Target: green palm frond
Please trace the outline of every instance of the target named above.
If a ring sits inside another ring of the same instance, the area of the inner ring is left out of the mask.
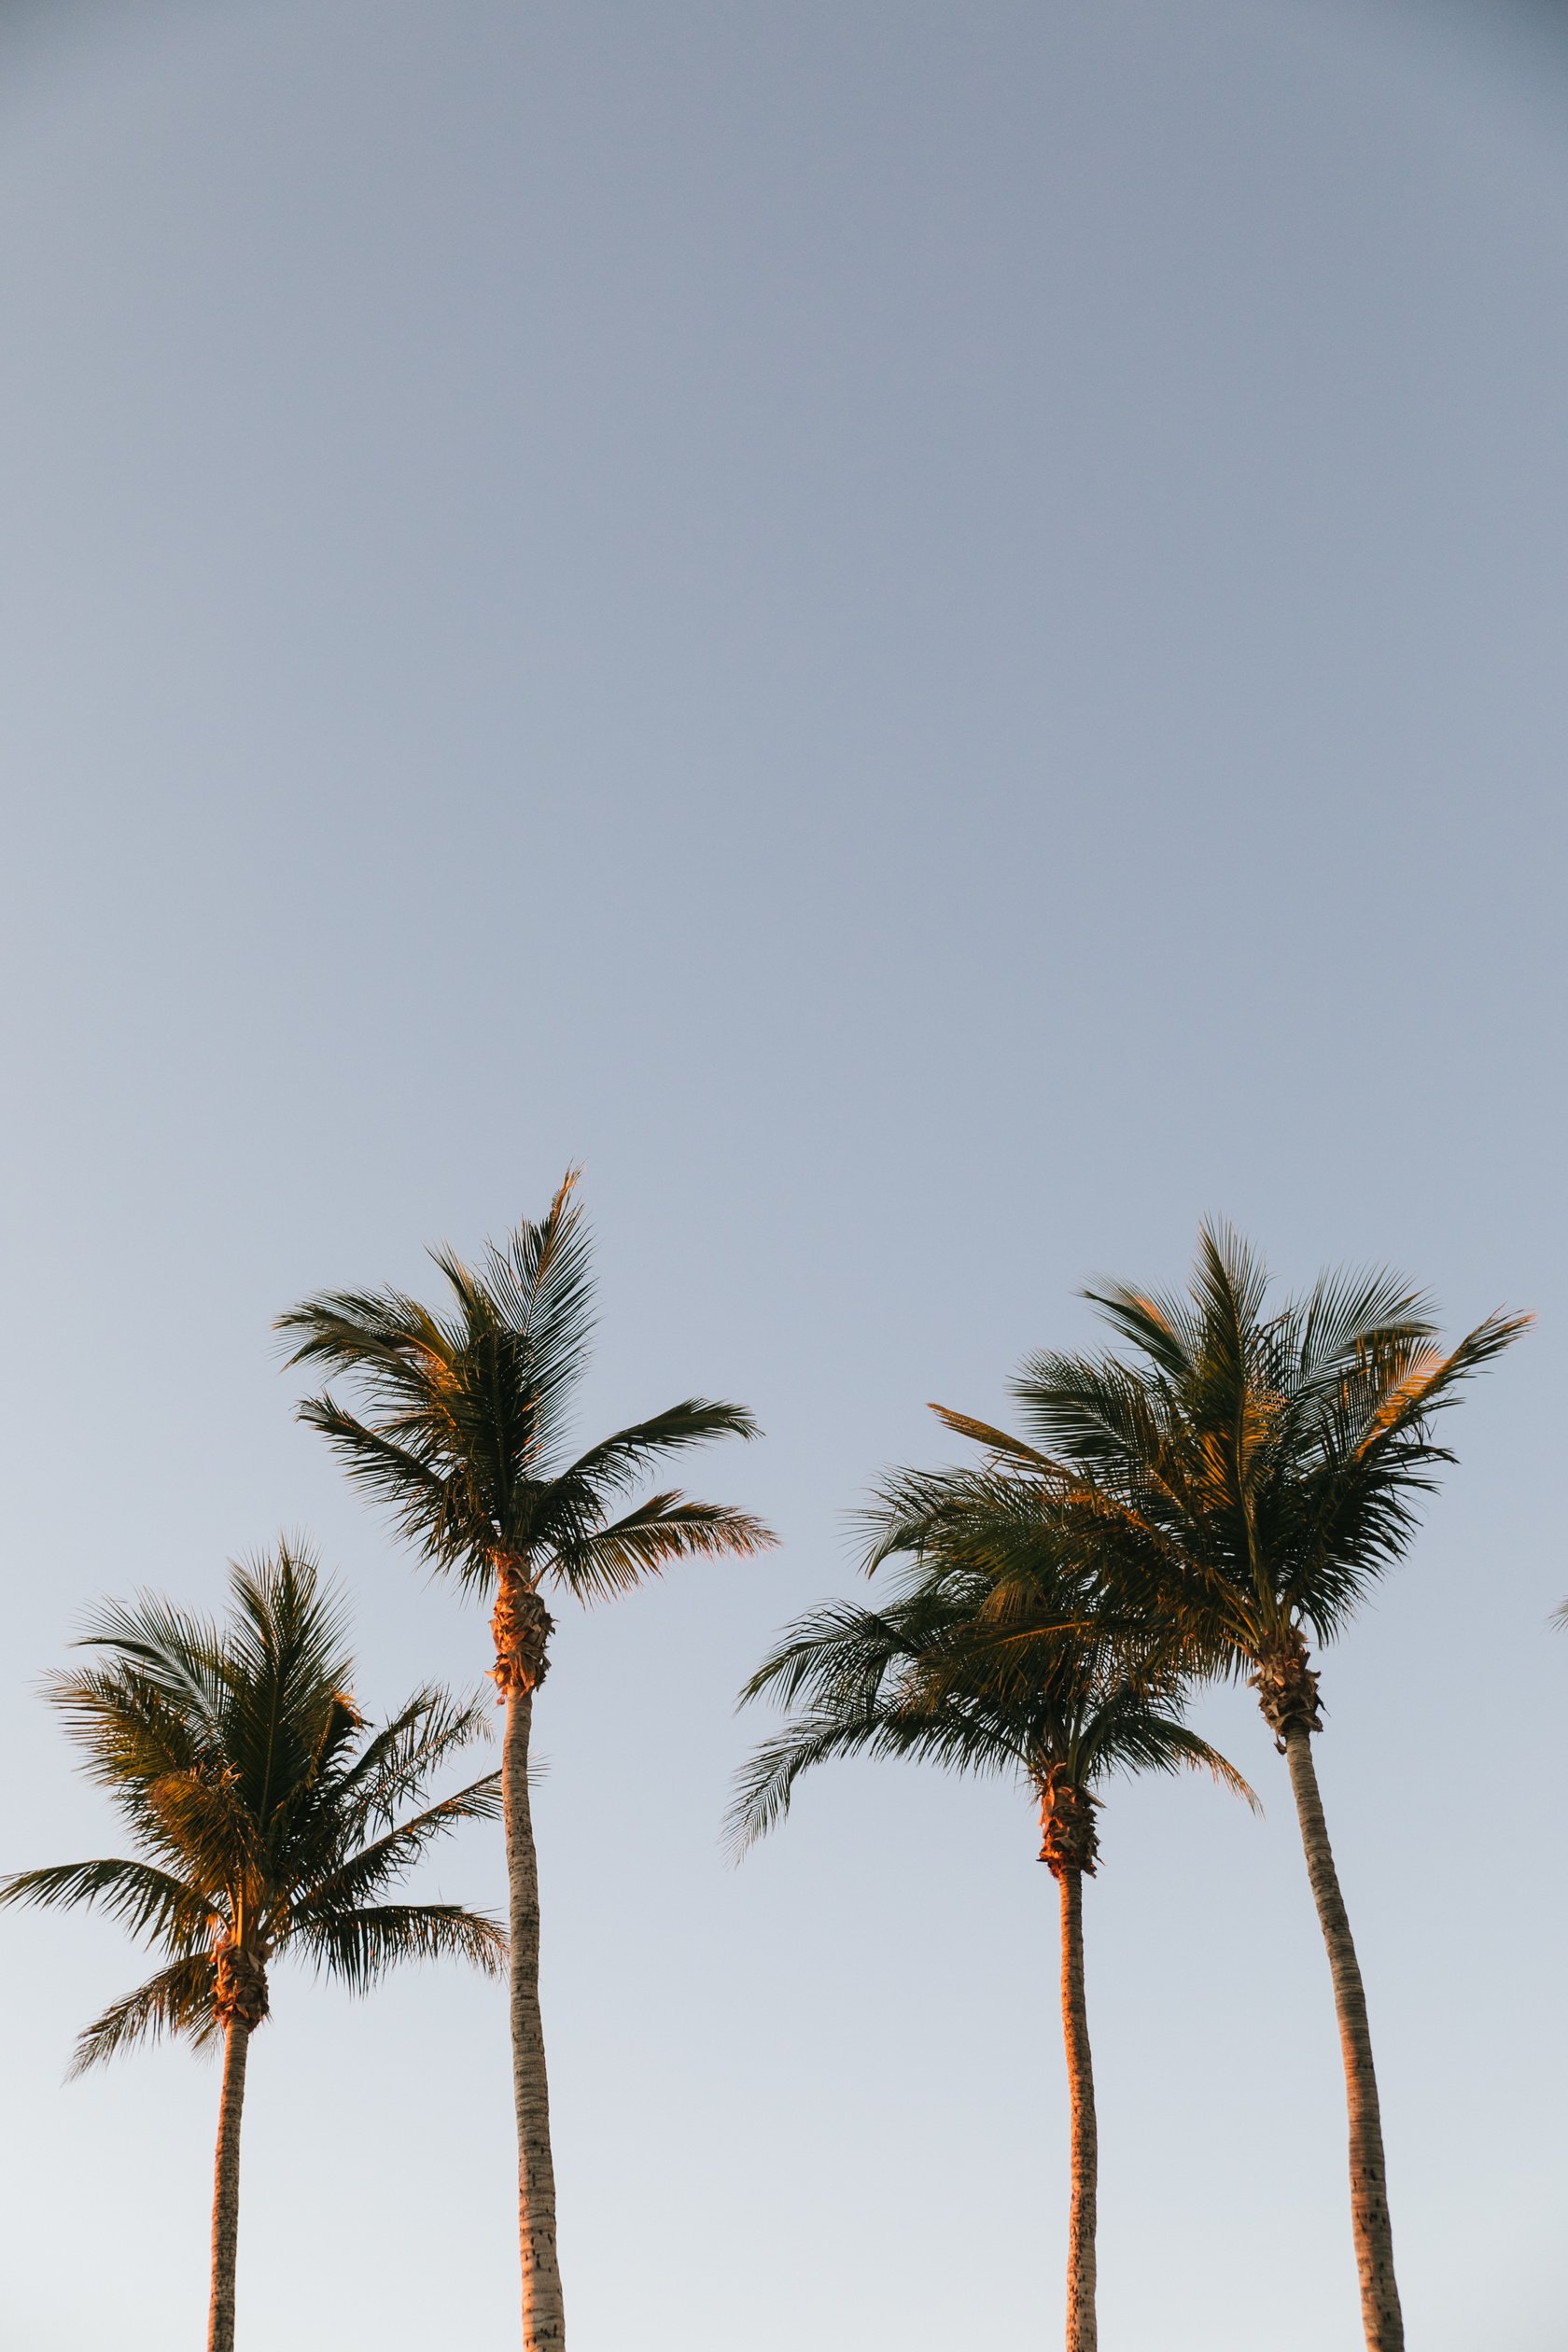
[[[397,1959],[451,1953],[494,1967],[499,1929],[454,1905],[375,1904],[451,1827],[499,1813],[499,1774],[493,1772],[431,1804],[418,1802],[453,1754],[486,1732],[491,1711],[432,1686],[416,1693],[380,1729],[368,1725],[348,1691],[352,1673],[340,1603],[304,1547],[284,1544],[273,1557],[232,1569],[231,1615],[217,1627],[147,1596],[98,1615],[88,1637],[98,1657],[92,1668],[56,1678],[51,1692],[96,1781],[109,1792],[134,1844],[135,1855],[24,1871],[0,1883],[0,1905],[100,1909],[173,1963],[95,2021],[78,2045],[77,2070],[165,2031],[202,2042],[213,2036],[214,1952],[238,1941],[261,1967],[296,1946],[362,1982]]]
[[[293,1901],[292,1917],[296,1926],[343,1907],[358,1905],[402,1876],[432,1844],[460,1821],[497,1819],[501,1810],[501,1775],[497,1770],[403,1821],[356,1851]]]
[[[342,1770],[333,1799],[350,1834],[357,1837],[368,1826],[389,1827],[399,1805],[418,1799],[448,1757],[491,1736],[495,1703],[493,1692],[457,1697],[438,1686],[428,1686],[413,1695],[389,1722],[365,1738],[357,1756]]]
[[[1261,1803],[1247,1779],[1216,1749],[1179,1717],[1166,1716],[1141,1701],[1133,1706],[1108,1706],[1087,1725],[1083,1744],[1084,1760],[1099,1774],[1113,1769],[1176,1773],[1183,1770],[1201,1770],[1248,1804],[1253,1813],[1262,1813]]]
[[[1027,1774],[1029,1759],[1024,1748],[1009,1738],[1006,1729],[955,1706],[927,1710],[887,1703],[856,1713],[804,1709],[782,1729],[761,1743],[737,1776],[735,1794],[725,1819],[723,1840],[728,1855],[736,1859],[780,1823],[789,1811],[798,1784],[806,1771],[825,1762],[852,1757],[905,1757],[940,1764],[961,1772]]]
[[[398,1530],[405,1538],[426,1546],[441,1565],[461,1567],[477,1536],[466,1485],[441,1471],[419,1446],[400,1441],[385,1428],[375,1428],[340,1406],[330,1395],[324,1395],[303,1399],[297,1409],[299,1419],[323,1434],[352,1481],[390,1511]],[[408,1434],[425,1442],[421,1431]],[[481,1533],[489,1523],[481,1517]],[[394,1426],[407,1428],[401,1419]]]
[[[1294,1325],[1293,1337],[1304,1386],[1337,1381],[1365,1354],[1370,1337],[1418,1345],[1436,1337],[1430,1300],[1384,1269],[1334,1270],[1320,1276],[1304,1300],[1288,1311]]]
[[[771,1547],[776,1539],[758,1519],[732,1507],[689,1501],[675,1491],[653,1495],[623,1517],[555,1547],[553,1564],[556,1577],[581,1601],[610,1597],[657,1575],[672,1561],[697,1557],[752,1556]]]
[[[214,1621],[176,1606],[161,1594],[143,1590],[127,1603],[105,1602],[79,1637],[77,1647],[113,1651],[120,1674],[129,1674],[165,1702],[169,1710],[193,1729],[215,1727],[220,1716],[224,1692],[221,1637]]]
[[[505,1247],[489,1246],[481,1270],[469,1269],[449,1251],[431,1253],[460,1300],[469,1333],[492,1328],[504,1344],[497,1362],[508,1393],[516,1393],[514,1368],[504,1353],[505,1343],[516,1341],[516,1353],[526,1365],[532,1441],[543,1452],[557,1431],[561,1406],[584,1369],[594,1322],[590,1236],[575,1192],[580,1171],[569,1169],[540,1225],[520,1224]]]
[[[410,1295],[390,1288],[378,1292],[323,1291],[275,1320],[277,1330],[303,1335],[286,1360],[289,1365],[320,1364],[329,1374],[353,1372],[374,1380],[386,1393],[417,1406],[429,1375],[438,1373],[461,1343],[460,1329],[447,1325]]]
[[[133,1652],[127,1652],[123,1662],[111,1669],[95,1667],[54,1673],[46,1678],[45,1692],[63,1717],[67,1735],[82,1752],[88,1777],[112,1791],[150,1786],[161,1773],[190,1770],[210,1748],[221,1715],[217,1706],[209,1713],[204,1700],[183,1705],[146,1676]]]
[[[183,1955],[206,1947],[224,1919],[196,1890],[169,1873],[135,1859],[109,1858],[44,1868],[11,1874],[0,1882],[0,1905],[27,1905],[46,1909],[95,1908],[123,1925],[135,1937]]]
[[[210,2044],[219,2029],[213,2009],[215,1973],[210,1956],[192,1954],[176,1961],[102,2012],[78,2037],[68,2073],[72,2079],[145,2041],[178,2035],[200,2050]]]
[[[637,1480],[665,1456],[721,1437],[756,1435],[754,1420],[735,1405],[694,1397],[619,1430],[569,1461],[564,1450],[567,1402],[585,1367],[593,1318],[589,1239],[569,1173],[541,1224],[525,1223],[472,1266],[444,1248],[431,1253],[451,1296],[440,1316],[397,1292],[322,1292],[280,1318],[278,1327],[296,1341],[290,1363],[317,1365],[355,1385],[352,1407],[330,1393],[305,1399],[299,1415],[323,1434],[349,1473],[435,1567],[474,1589],[492,1589],[503,1568],[532,1584],[553,1576],[585,1601],[623,1590],[677,1556],[758,1550],[768,1537],[749,1515],[661,1494],[625,1510]]]
[[[1043,1789],[1059,1773],[1087,1795],[1109,1772],[1200,1766],[1251,1799],[1241,1776],[1180,1719],[1192,1667],[1179,1637],[1104,1587],[1076,1530],[1061,1517],[1057,1478],[1001,1466],[1012,1458],[987,1442],[990,1462],[982,1472],[897,1472],[885,1480],[865,1519],[871,1567],[901,1562],[903,1577],[890,1602],[875,1611],[834,1601],[809,1612],[790,1628],[745,1687],[742,1702],[767,1696],[789,1711],[784,1726],[763,1742],[741,1775],[726,1826],[731,1848],[740,1852],[783,1817],[804,1771],[839,1756],[903,1756],[963,1772],[1004,1772]]]
[[[1114,1283],[1089,1292],[1127,1351],[1098,1356],[1043,1352],[1028,1359],[1013,1391],[1029,1440],[1044,1451],[1040,1498],[1127,1603],[1183,1628],[1191,1663],[1206,1655],[1209,1671],[1238,1672],[1296,1622],[1324,1641],[1338,1631],[1372,1583],[1408,1548],[1423,1498],[1452,1454],[1436,1437],[1436,1418],[1528,1325],[1526,1316],[1493,1314],[1447,1352],[1438,1343],[1428,1300],[1396,1277],[1376,1269],[1325,1275],[1300,1299],[1270,1311],[1263,1260],[1225,1226],[1204,1227],[1189,1295],[1174,1300]],[[946,1421],[1002,1459],[997,1433],[950,1414]]]
[[[577,1486],[602,1505],[605,1498],[626,1491],[651,1464],[669,1454],[729,1435],[750,1440],[760,1435],[754,1418],[741,1407],[693,1397],[648,1420],[615,1432],[581,1455],[561,1475],[561,1486]]]
[[[949,1431],[976,1442],[1000,1460],[1030,1470],[1048,1472],[1055,1467],[1048,1457],[1015,1435],[997,1427],[933,1402],[929,1407]]]
[[[495,1920],[455,1905],[408,1904],[314,1911],[301,1918],[296,1936],[301,1950],[321,1967],[358,1994],[370,1990],[394,1965],[452,1956],[465,1960],[490,1976],[501,1974],[508,1946],[504,1931]]]

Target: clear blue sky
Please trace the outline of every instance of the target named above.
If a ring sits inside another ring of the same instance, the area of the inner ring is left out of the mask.
[[[695,1571],[633,1603],[562,1627],[540,1794],[553,2051],[573,2352],[1011,2352],[1052,2342],[1060,2324],[1064,2121],[1052,1892],[1026,1802],[928,1774],[847,1769],[737,1873],[721,1867],[728,1773],[751,1735],[730,1699],[771,1631],[852,1575],[845,1515],[890,1460],[940,1459],[928,1397],[994,1416],[1027,1348],[1081,1337],[1094,1271],[1181,1275],[1200,1215],[1228,1213],[1296,1281],[1332,1259],[1389,1258],[1431,1285],[1453,1324],[1505,1300],[1542,1325],[1455,1419],[1463,1462],[1379,1606],[1328,1660],[1320,1768],[1369,1982],[1411,2340],[1425,2352],[1559,2352],[1567,2331],[1561,1532],[1563,749],[1568,730],[1568,56],[1553,11],[1414,0],[212,0],[12,8],[0,30],[0,593],[5,797],[4,1868],[103,1850],[103,1803],[74,1778],[36,1690],[84,1612],[106,1589],[214,1598],[227,1555],[311,1531],[355,1592],[363,1699],[382,1707],[432,1670],[471,1683],[487,1662],[483,1617],[424,1582],[291,1419],[268,1323],[320,1282],[395,1278],[536,1212],[580,1157],[600,1241],[602,1337],[589,1425],[696,1390],[759,1412],[766,1446],[714,1453],[700,1487],[765,1510],[785,1537],[763,1564]],[[1263,1822],[1199,1785],[1113,1796],[1088,1917],[1101,2102],[1105,2352],[1325,2352],[1356,2337],[1341,2101],[1325,1971],[1281,1771],[1255,1715],[1235,1697],[1204,1718],[1259,1784]],[[515,2303],[505,2024],[498,1995],[452,1976],[414,1978],[367,2008],[287,1978],[251,2069],[242,2326],[250,2350],[511,2341]],[[71,2038],[138,1962],[111,1927],[12,1916],[0,1936],[0,2334],[22,2352],[197,2340],[217,2078],[177,2050],[61,2088]],[[434,1879],[474,1900],[501,1893],[494,1839],[475,1835]]]

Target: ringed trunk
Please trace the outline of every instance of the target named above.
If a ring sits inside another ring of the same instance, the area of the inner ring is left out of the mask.
[[[212,2268],[208,2352],[235,2352],[235,2289],[239,2210],[241,2124],[251,2026],[232,2012],[227,2020],[216,2161],[212,2230]]]
[[[565,2343],[564,2305],[556,2247],[556,2201],[550,2130],[548,2087],[539,1986],[539,1908],[537,1854],[531,1819],[528,1764],[533,1687],[514,1680],[505,1689],[506,1719],[502,1775],[503,1812],[507,1848],[511,1935],[510,1982],[513,2081],[519,2153],[519,2228],[522,2273],[523,2341],[527,2352],[562,2352]]]
[[[1066,2352],[1098,2352],[1097,2303],[1098,2127],[1085,1991],[1083,1927],[1083,1870],[1070,1868],[1058,1872],[1061,1917],[1061,1991],[1064,2040],[1071,2107],[1071,2195],[1067,2283]]]
[[[1312,1892],[1330,1962],[1347,2092],[1352,2227],[1359,2272],[1364,2331],[1368,2352],[1403,2352],[1405,2338],[1394,2268],[1379,2107],[1363,1981],[1326,1828],[1307,1721],[1298,1715],[1278,1729],[1289,1769]]]
[[[1060,1889],[1062,2020],[1070,2100],[1071,2192],[1067,2282],[1066,2352],[1098,2352],[1097,2291],[1098,2129],[1085,1990],[1083,1926],[1083,1888],[1085,1876],[1096,1874],[1099,1849],[1094,1799],[1060,1760],[1041,1770],[1037,1781],[1043,1838],[1040,1858],[1051,1870]]]

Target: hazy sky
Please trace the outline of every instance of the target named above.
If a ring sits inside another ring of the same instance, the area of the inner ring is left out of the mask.
[[[889,1766],[822,1774],[781,1836],[732,1873],[717,1849],[728,1774],[756,1731],[730,1701],[777,1624],[854,1575],[846,1516],[884,1463],[945,1455],[927,1398],[997,1417],[1022,1352],[1089,1330],[1074,1287],[1097,1270],[1177,1280],[1203,1212],[1233,1216],[1295,1281],[1327,1260],[1393,1259],[1462,1324],[1507,1301],[1542,1323],[1453,1422],[1462,1455],[1411,1561],[1327,1664],[1320,1770],[1369,1985],[1411,2343],[1425,2352],[1558,2352],[1568,2331],[1562,1973],[1568,1641],[1545,1622],[1563,1593],[1562,749],[1568,724],[1568,59],[1552,11],[1394,0],[195,0],[8,11],[0,34],[0,657],[5,668],[5,1868],[105,1850],[115,1833],[35,1694],[91,1602],[143,1582],[213,1600],[228,1556],[305,1528],[355,1592],[365,1704],[486,1665],[483,1618],[421,1577],[292,1418],[269,1319],[317,1283],[426,1279],[425,1242],[476,1247],[584,1162],[604,1300],[586,1430],[702,1390],[752,1405],[768,1441],[704,1462],[697,1489],[766,1511],[784,1547],[563,1626],[540,1718],[548,2004],[573,2352],[1024,2352],[1058,2337],[1067,2151],[1051,1886],[1023,1797]],[[1114,1791],[1086,1930],[1101,2108],[1105,2352],[1346,2352],[1358,2336],[1333,2009],[1281,1767],[1249,1702],[1204,1710],[1268,1806],[1262,1823],[1203,1785]],[[515,2340],[510,2098],[502,1996],[453,1973],[413,1977],[367,2006],[284,1974],[252,2068],[240,2291],[247,2352]],[[63,2090],[71,2037],[142,1965],[112,1926],[21,1915],[1,1921],[0,2336],[21,2352],[158,2352],[200,2339],[217,2075],[170,2049]],[[499,1840],[476,1833],[431,1874],[448,1893],[500,1900]]]

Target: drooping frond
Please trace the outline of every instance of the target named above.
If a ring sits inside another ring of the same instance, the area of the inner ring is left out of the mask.
[[[553,1575],[578,1598],[584,1601],[611,1597],[659,1573],[672,1561],[696,1557],[752,1556],[772,1547],[776,1539],[757,1518],[729,1506],[693,1502],[673,1491],[653,1495],[619,1519],[578,1534],[559,1536],[553,1547]]]
[[[443,1464],[436,1444],[411,1413],[375,1428],[340,1406],[330,1395],[303,1398],[297,1417],[324,1435],[352,1481],[390,1512],[399,1533],[427,1549],[435,1564],[462,1573],[472,1552],[483,1553],[487,1540],[494,1540],[494,1519],[482,1500],[476,1500],[470,1481]]]
[[[179,2035],[200,2049],[209,2044],[219,2028],[213,2012],[214,1969],[210,1956],[192,1955],[180,1959],[106,2009],[78,2037],[69,2070],[72,2079],[146,2040],[156,2040],[165,2035]]]
[[[724,1827],[725,1849],[736,1859],[786,1816],[799,1781],[808,1770],[828,1761],[859,1755],[874,1757],[903,1757],[935,1763],[961,1772],[1009,1772],[1022,1779],[1030,1768],[1027,1753],[1009,1740],[1005,1728],[955,1704],[924,1712],[888,1705],[870,1710],[860,1716],[805,1710],[784,1729],[761,1743],[739,1774]]]
[[[319,1966],[358,1994],[370,1990],[394,1965],[450,1956],[466,1960],[490,1976],[501,1974],[508,1946],[503,1928],[493,1919],[453,1904],[407,1904],[313,1911],[301,1918],[296,1936],[301,1950]]]
[[[781,1819],[805,1771],[843,1755],[902,1756],[965,1772],[1006,1772],[1043,1792],[1064,1780],[1085,1795],[1108,1773],[1200,1762],[1243,1791],[1239,1776],[1179,1719],[1190,1669],[1179,1639],[1104,1589],[1077,1533],[1059,1516],[1056,1476],[1001,1466],[1013,1458],[988,1444],[989,1463],[981,1473],[893,1473],[866,1514],[871,1566],[901,1562],[903,1579],[889,1603],[875,1611],[835,1601],[810,1612],[788,1631],[744,1687],[742,1702],[767,1696],[790,1711],[783,1726],[762,1743],[740,1777],[727,1824],[729,1844],[739,1853]]]
[[[203,1897],[171,1874],[136,1860],[111,1858],[49,1867],[15,1873],[0,1881],[0,1905],[27,1905],[46,1909],[95,1908],[123,1925],[133,1936],[182,1955],[206,1947],[224,1920]]]
[[[1114,1693],[1085,1728],[1082,1747],[1084,1758],[1099,1774],[1114,1769],[1176,1773],[1184,1769],[1206,1771],[1220,1785],[1243,1799],[1255,1813],[1263,1810],[1255,1792],[1241,1773],[1214,1747],[1180,1718],[1165,1716],[1136,1693],[1129,1701],[1122,1693]]]

